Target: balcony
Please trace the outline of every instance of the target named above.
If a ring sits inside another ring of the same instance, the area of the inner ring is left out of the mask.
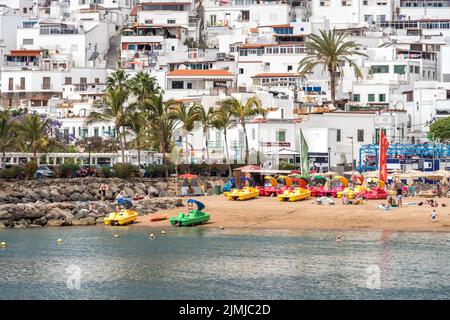
[[[436,100],[435,103],[435,111],[437,115],[449,115],[450,113],[450,100]]]
[[[53,90],[53,86],[52,84],[48,84],[42,83],[41,86],[41,90],[44,91],[51,91]]]

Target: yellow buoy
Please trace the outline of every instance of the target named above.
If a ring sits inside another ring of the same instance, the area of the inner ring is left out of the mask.
[[[149,237],[150,239],[154,239],[154,237],[155,239],[154,234],[150,234]]]
[[[1,248],[5,248],[6,246],[6,242],[1,242],[0,245]]]
[[[161,234],[165,235],[165,231],[163,230],[162,229]]]
[[[57,239],[56,242],[58,244],[62,244],[63,242],[63,240],[61,239]]]

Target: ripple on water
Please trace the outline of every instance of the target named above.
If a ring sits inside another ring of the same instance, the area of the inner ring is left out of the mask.
[[[344,242],[335,243],[336,232],[328,231],[269,230],[193,228],[165,228],[166,236],[159,236],[161,230],[142,228],[88,228],[79,227],[29,230],[0,230],[0,241],[8,242],[8,247],[0,250],[0,296],[9,299],[217,299],[382,299],[418,299],[422,298],[449,299],[450,268],[449,235],[445,233],[402,233],[367,231],[338,232],[344,236]],[[381,271],[380,277],[381,289],[373,290],[367,288],[367,267],[377,265]],[[79,267],[81,272],[80,289],[69,289],[67,285],[69,265]],[[157,235],[156,240],[148,240],[149,232]],[[63,244],[55,243],[58,238],[63,239]]]

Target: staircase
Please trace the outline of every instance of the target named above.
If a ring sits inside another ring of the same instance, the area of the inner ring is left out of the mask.
[[[178,179],[176,175],[171,175],[167,182],[168,182],[168,184],[166,194],[172,196],[178,196],[179,194],[180,189],[179,188]]]

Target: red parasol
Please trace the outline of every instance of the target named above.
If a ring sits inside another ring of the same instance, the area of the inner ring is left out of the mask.
[[[179,174],[179,178],[184,179],[192,179],[199,178],[197,177],[199,176],[195,175],[189,173],[184,174],[180,175]]]

